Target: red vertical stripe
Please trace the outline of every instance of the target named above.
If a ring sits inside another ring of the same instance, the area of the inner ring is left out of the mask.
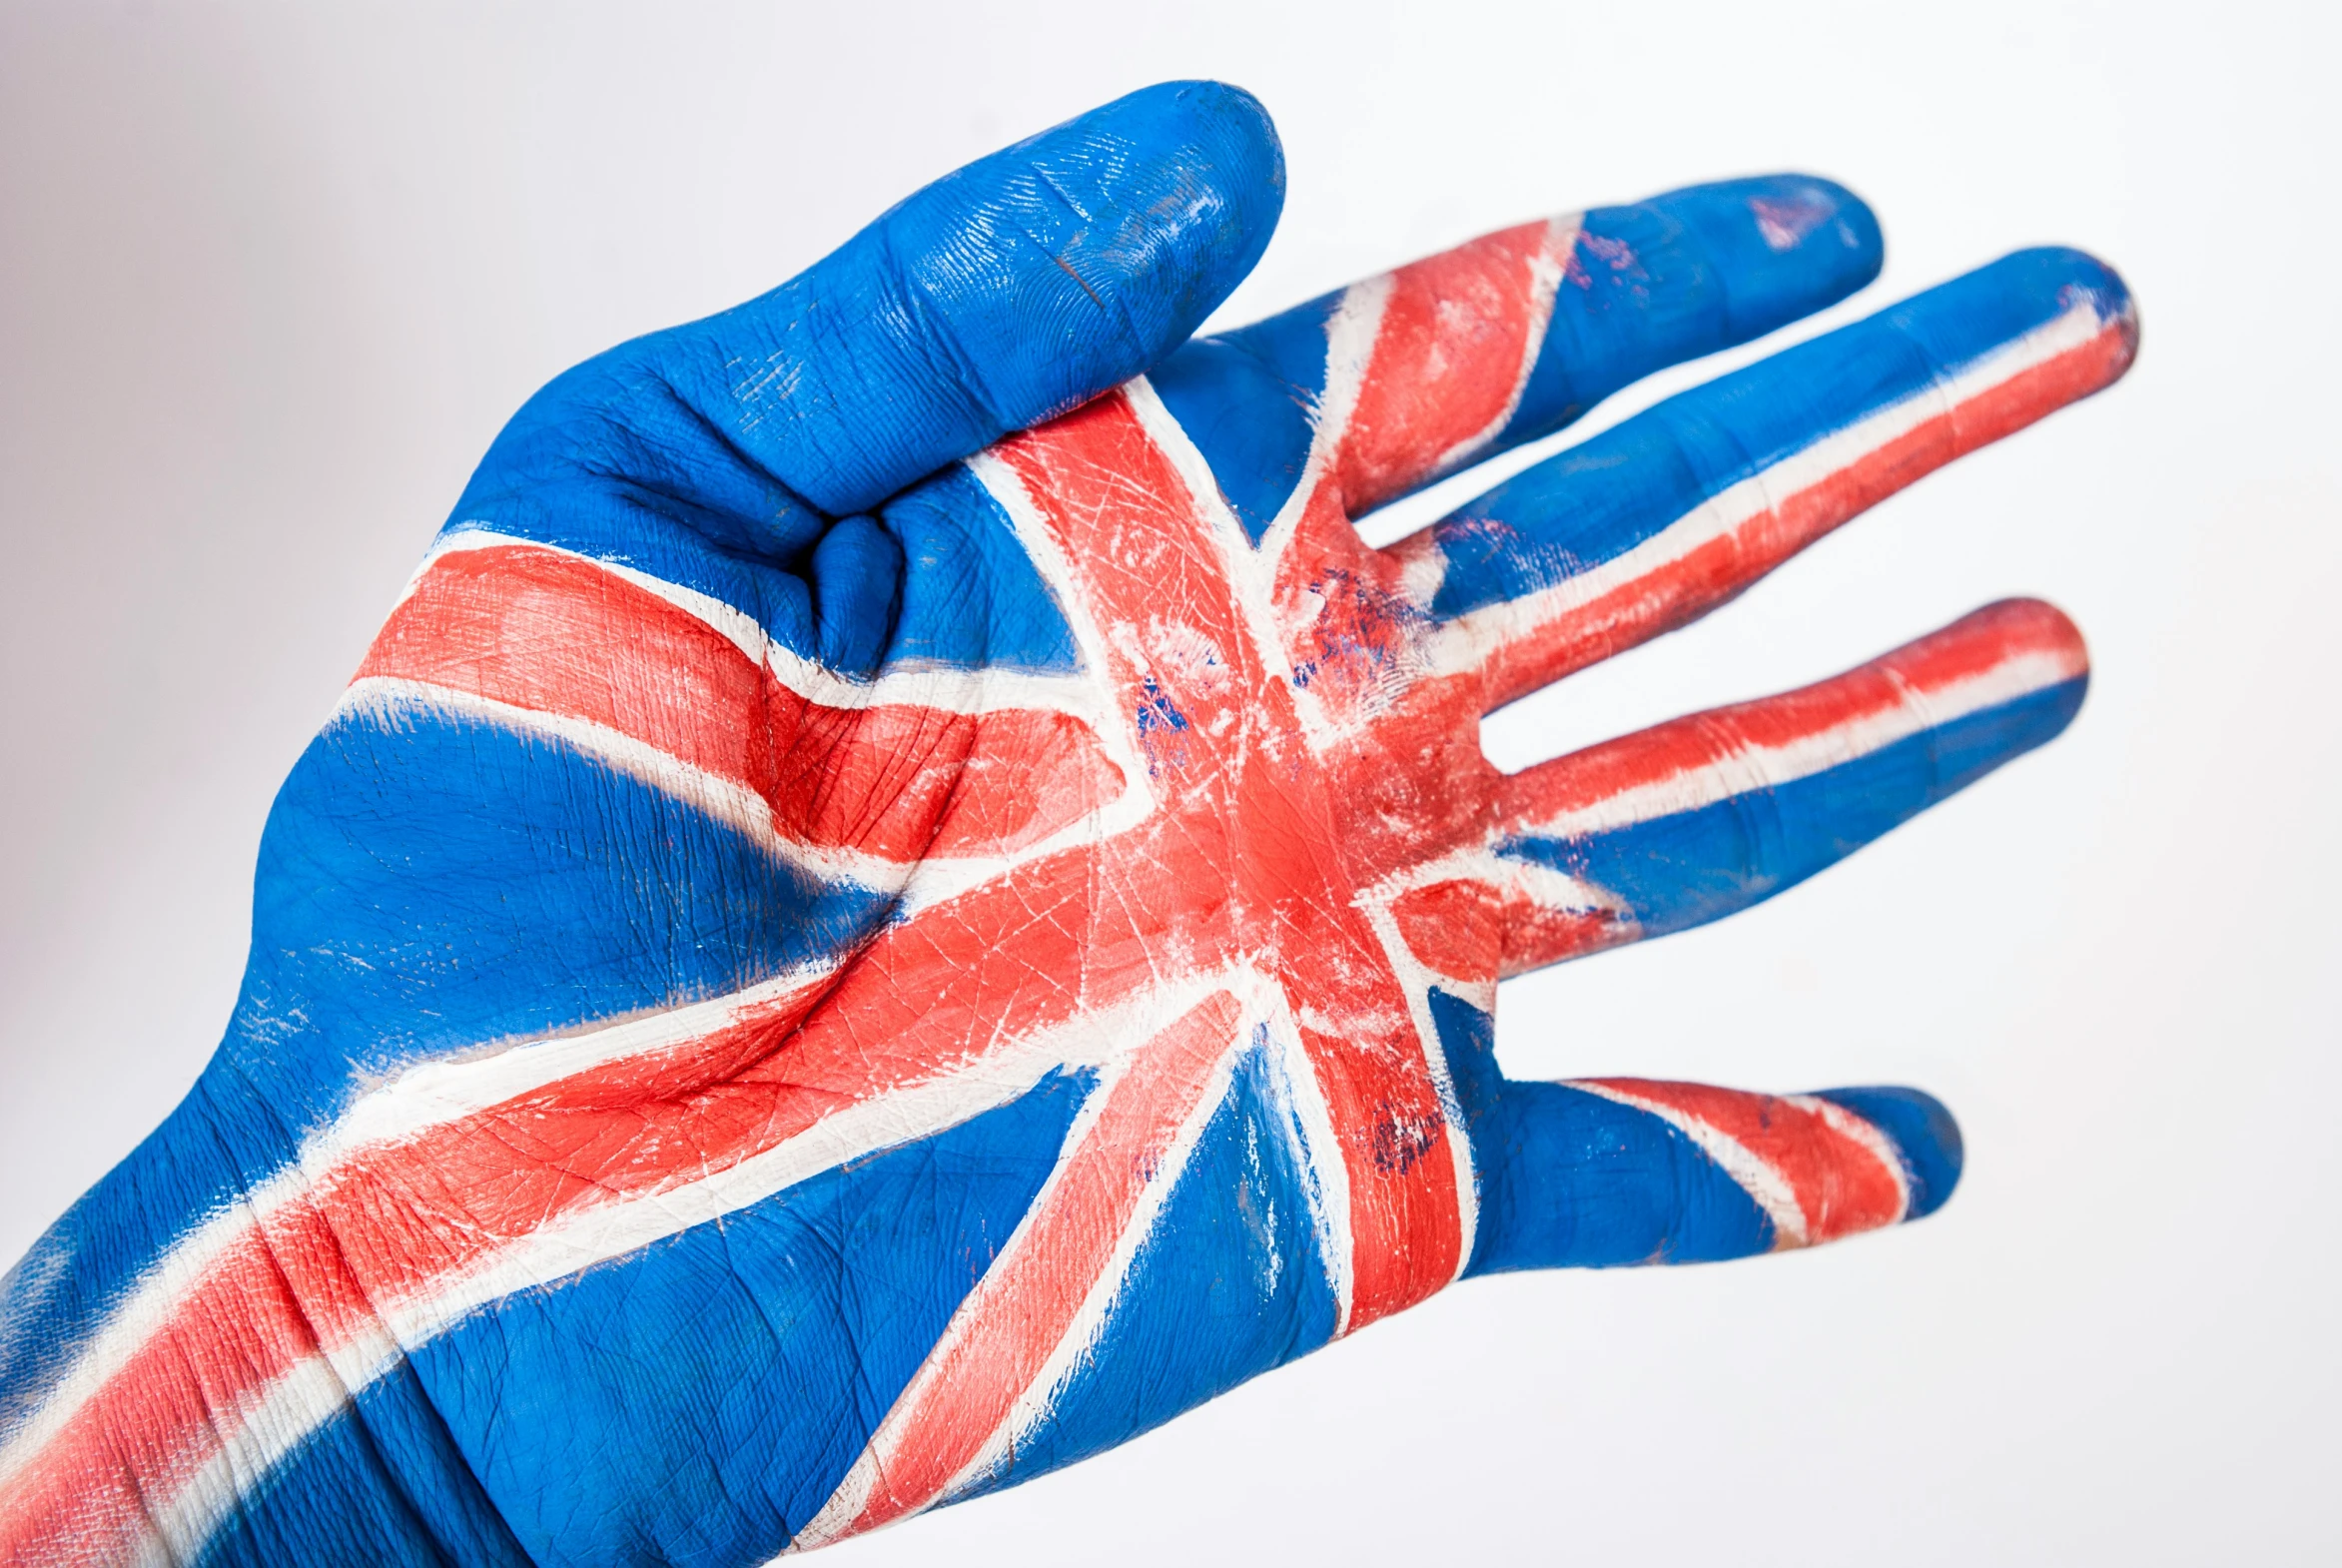
[[[1452,1279],[1460,1257],[1461,1197],[1443,1110],[1406,998],[1356,897],[1344,854],[1345,786],[1307,754],[1289,686],[1261,669],[1227,567],[1178,476],[1121,396],[1109,396],[996,450],[1019,475],[1070,562],[1078,600],[1100,624],[1113,682],[1157,773],[1158,817],[1103,849],[1100,902],[1214,904],[1201,928],[1167,934],[1170,952],[1208,938],[1209,947],[1259,955],[1276,965],[1302,1018],[1301,1034],[1341,1146],[1349,1182],[1352,1235],[1352,1323],[1362,1323],[1423,1298]]]

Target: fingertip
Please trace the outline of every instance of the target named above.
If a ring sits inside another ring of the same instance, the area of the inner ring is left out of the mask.
[[[1884,264],[1884,234],[1874,210],[1850,188],[1824,177],[1801,173],[1785,173],[1738,182],[1747,192],[1744,200],[1762,242],[1779,254],[1798,253],[1803,260],[1825,270],[1850,291],[1875,280]]]
[[[865,678],[874,674],[885,651],[888,631],[895,627],[904,566],[903,552],[896,538],[867,516],[852,516],[835,523],[816,544],[806,564],[806,576],[812,587],[816,613],[815,646],[824,666],[850,676]]]
[[[2043,651],[2058,660],[2065,672],[2061,700],[2055,705],[2053,734],[2061,734],[2079,712],[2087,692],[2091,674],[2091,660],[2086,640],[2077,624],[2056,606],[2035,598],[2012,601],[2026,620],[2031,635]]]
[[[2039,361],[2021,384],[2033,394],[2012,404],[1987,438],[1994,438],[2059,406],[2105,389],[2129,370],[2138,345],[2138,314],[2127,286],[2113,270],[2087,253],[2062,246],[2020,250],[1902,302],[1876,320],[1892,325],[1921,347],[1942,374],[1956,375],[1990,360]]]
[[[2090,673],[2089,650],[2080,628],[2057,606],[2036,598],[2012,598],[1988,605],[1967,618],[1968,623],[1984,622],[1980,628],[1996,645],[2003,660],[2028,656],[2049,666],[2030,723],[2013,726],[2006,740],[2016,750],[2029,749],[2062,734],[2079,712],[2087,692]]]
[[[1208,177],[1214,182],[1225,213],[1219,222],[1225,239],[1202,276],[1175,338],[1162,346],[1163,353],[1182,342],[1259,262],[1279,222],[1286,186],[1286,169],[1281,140],[1266,106],[1251,93],[1232,84],[1206,80],[1179,84],[1179,100],[1194,122],[1193,141],[1206,154]]]
[[[2086,308],[2118,339],[2118,352],[2108,357],[2105,380],[2109,384],[2126,372],[2135,358],[2139,339],[2139,317],[2136,302],[2127,285],[2115,269],[2089,253],[2072,247],[2052,246],[2015,251],[1985,271],[2003,274],[2039,303],[2045,314],[2062,315],[2077,308]]]
[[[2088,303],[2101,319],[2109,322],[2135,318],[2135,303],[2127,284],[2111,266],[2086,251],[2062,245],[2019,249],[1991,266],[2028,279],[2033,291],[2067,309],[2079,303]]]
[[[1875,213],[1856,193],[1833,181],[1808,174],[1783,173],[1693,187],[1654,202],[1693,233],[1710,257],[1727,303],[1729,336],[1741,341],[1763,335],[1848,297],[1876,279],[1884,263],[1884,237]]]
[[[1113,141],[1124,156],[1098,182],[1121,220],[1098,254],[1149,297],[1132,375],[1179,344],[1258,263],[1281,215],[1286,177],[1281,141],[1263,103],[1239,86],[1211,80],[1180,80],[1143,88],[1045,136],[1074,131]]]
[[[1097,118],[1123,118],[1133,123],[1154,119],[1159,125],[1185,127],[1189,141],[1222,140],[1229,149],[1239,151],[1247,166],[1281,189],[1283,174],[1281,143],[1268,110],[1257,96],[1237,85],[1211,78],[1167,80],[1136,91],[1093,112]]]
[[[2068,727],[2082,705],[2089,679],[2089,652],[2078,626],[2057,607],[2036,598],[2010,598],[1988,604],[1877,661],[1914,690],[1934,693],[1940,701],[1953,690],[1980,682],[1990,696],[1937,734],[1937,762],[1946,794],[2058,736]]]
[[[1816,1096],[1861,1118],[1885,1138],[1901,1160],[1909,1196],[1904,1218],[1911,1220],[1933,1213],[1947,1201],[1958,1183],[1964,1164],[1964,1145],[1957,1123],[1943,1102],[1917,1089],[1893,1086],[1872,1086],[1825,1091]]]
[[[1196,139],[1224,147],[1229,168],[1247,182],[1246,190],[1271,206],[1267,216],[1271,224],[1280,207],[1286,178],[1281,140],[1268,109],[1254,94],[1237,85],[1207,78],[1164,83],[1144,91],[1168,96],[1171,111],[1186,116],[1196,126]]]
[[[2057,606],[2042,599],[2019,596],[1996,601],[1975,611],[1954,625],[1973,627],[1992,636],[2008,653],[2033,652],[2057,658],[2077,676],[2087,676],[2089,656],[2086,640],[2077,624]]]

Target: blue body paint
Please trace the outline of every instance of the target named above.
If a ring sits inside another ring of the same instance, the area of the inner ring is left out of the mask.
[[[1050,1419],[966,1495],[1012,1485],[1103,1451],[1327,1342],[1335,1330],[1338,1310],[1297,1161],[1290,1108],[1267,1063],[1268,1046],[1255,1045],[1238,1064],[1228,1096],[1209,1122],[1141,1248],[1094,1342],[1052,1404]]]
[[[2063,683],[1897,741],[1837,767],[1707,806],[1580,838],[1515,837],[1497,847],[1500,854],[1552,867],[1622,897],[1644,936],[1663,935],[1720,919],[1796,885],[2010,760],[2058,735],[2081,705],[2086,681]]]

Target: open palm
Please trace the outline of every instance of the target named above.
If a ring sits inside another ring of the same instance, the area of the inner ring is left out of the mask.
[[[179,1560],[754,1563],[1077,1460],[1476,1271],[1724,1257],[1819,1241],[1931,1211],[1957,1179],[1958,1135],[1933,1100],[1890,1088],[1780,1097],[1630,1079],[1518,1085],[1494,1070],[1490,1020],[1500,977],[1730,913],[1803,878],[2064,726],[2087,677],[2078,635],[2047,605],[2004,602],[1821,686],[1678,721],[1507,777],[1481,757],[1481,714],[1704,612],[1888,492],[2119,376],[2136,339],[2120,282],[2075,252],[2027,252],[1665,403],[1545,462],[1387,550],[1362,544],[1352,518],[1567,420],[1643,374],[1768,332],[1861,288],[1881,260],[1875,222],[1845,190],[1802,176],[1740,181],[1507,230],[1222,338],[1186,341],[1265,245],[1282,192],[1274,133],[1241,93],[1178,83],[1128,98],[933,185],[796,281],[732,313],[625,345],[556,380],[506,428],[277,805],[263,849],[251,970],[227,1041],[190,1102],[10,1274],[0,1309],[0,1541],[10,1562]]]

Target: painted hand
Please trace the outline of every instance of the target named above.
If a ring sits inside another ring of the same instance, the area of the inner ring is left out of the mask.
[[[9,1275],[0,1312],[0,1556],[9,1560],[750,1564],[1069,1463],[1477,1271],[1718,1258],[1816,1242],[1930,1212],[1957,1179],[1958,1135],[1933,1100],[1893,1088],[1781,1097],[1646,1081],[1512,1084],[1493,1068],[1490,1019],[1500,977],[1716,918],[1789,886],[2062,728],[2082,698],[2083,648],[2054,609],[2004,602],[1821,686],[1686,719],[1505,777],[1478,750],[1482,713],[1704,612],[1887,493],[2120,376],[2136,338],[2122,285],[2083,255],[2029,251],[1662,404],[1542,463],[1388,550],[1363,546],[1351,519],[1436,477],[1550,430],[1649,371],[1762,335],[1865,285],[1882,255],[1872,215],[1843,189],[1800,176],[1736,182],[1509,230],[1219,339],[1185,340],[1263,247],[1282,195],[1274,133],[1249,98],[1192,83],[1138,94],[930,187],[792,284],[726,315],[620,347],[552,383],[503,432],[274,811],[262,853],[251,969],[225,1044],[191,1100]]]

